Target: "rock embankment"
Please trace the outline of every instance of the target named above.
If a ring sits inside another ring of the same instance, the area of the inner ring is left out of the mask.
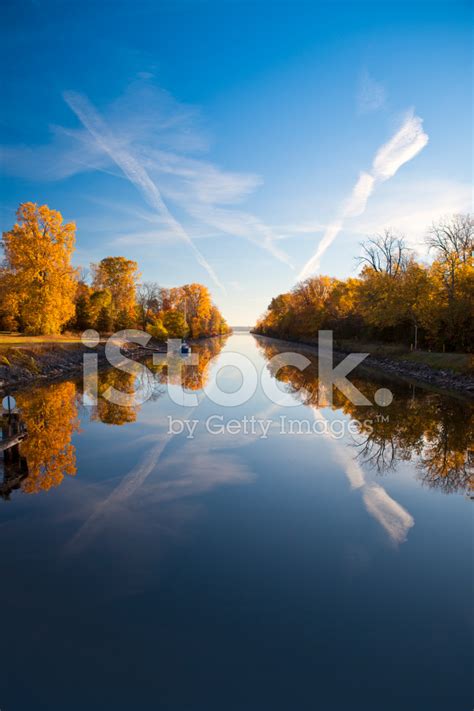
[[[474,396],[474,374],[464,373],[458,373],[452,370],[442,369],[437,369],[425,364],[377,354],[370,354],[358,368],[362,369],[371,369],[392,377],[399,377],[425,384],[436,388],[449,390],[468,396]],[[290,342],[295,349],[308,350],[317,354],[318,349],[314,342],[310,343],[287,341],[254,333],[259,338],[273,340],[279,342],[287,347]],[[340,361],[353,351],[339,348],[334,353],[334,362]],[[357,348],[363,353],[363,344],[358,344]]]
[[[91,353],[90,349],[79,344],[72,346],[43,346],[35,348],[16,348],[12,347],[4,351],[0,351],[0,394],[12,392],[25,386],[29,386],[39,383],[79,375],[82,371],[84,353]],[[120,349],[125,359],[138,360],[150,355],[153,350],[166,350],[155,348],[145,348],[132,344],[128,344]],[[94,351],[98,356],[99,368],[104,368],[109,365],[105,356],[105,349],[102,343]]]
[[[411,379],[431,385],[437,388],[441,388],[459,392],[465,394],[470,394],[474,396],[474,376],[460,373],[450,370],[444,370],[436,369],[424,364],[375,355],[369,355],[364,362],[364,365],[382,371],[386,374]],[[341,359],[348,353],[338,351]]]

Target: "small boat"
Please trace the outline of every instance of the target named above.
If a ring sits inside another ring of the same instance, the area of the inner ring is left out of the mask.
[[[183,342],[181,345],[181,354],[186,355],[190,353],[191,351],[191,349],[189,345],[184,341]]]

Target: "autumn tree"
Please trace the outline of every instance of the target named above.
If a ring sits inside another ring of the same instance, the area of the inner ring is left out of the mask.
[[[91,326],[100,331],[110,331],[113,329],[112,306],[112,296],[109,290],[105,290],[91,291],[89,302],[89,308],[91,316]],[[104,329],[103,325],[106,320],[108,327]]]
[[[71,325],[74,330],[83,331],[93,326],[91,306],[90,301],[91,293],[91,289],[83,280],[78,281],[75,302],[75,314]]]
[[[61,213],[50,209],[45,205],[39,206],[34,203],[28,202],[20,205],[17,211],[17,222],[11,230],[3,233],[2,244],[4,255],[1,277],[4,287],[8,291],[7,304],[11,315],[28,334],[58,334],[66,323],[74,316],[75,310],[74,300],[77,284],[74,270],[71,265],[71,258],[74,247],[75,223],[64,223]]]
[[[193,283],[183,286],[183,296],[184,312],[190,333],[193,338],[198,338],[208,333],[210,319],[211,315],[212,303],[209,291],[205,286],[197,283]]]
[[[402,274],[399,297],[395,307],[398,314],[398,319],[402,322],[406,319],[413,327],[413,345],[416,351],[418,347],[418,335],[420,326],[426,326],[426,308],[430,301],[432,290],[428,271],[424,266],[419,264],[412,258],[407,264]]]
[[[388,229],[364,242],[358,260],[362,268],[358,278],[351,278],[344,281],[324,276],[311,277],[299,283],[289,292],[278,295],[272,299],[267,311],[256,325],[256,332],[297,341],[314,341],[321,329],[333,330],[336,338],[360,338],[403,343],[416,348],[421,345],[446,349],[472,351],[474,344],[474,272],[472,258],[474,221],[471,215],[455,215],[441,221],[430,228],[427,239],[434,260],[430,266],[417,262],[401,236]]]
[[[358,296],[360,311],[366,324],[385,336],[389,333],[396,336],[394,329],[410,322],[413,324],[415,341],[417,341],[419,320],[415,304],[420,300],[416,290],[418,276],[420,286],[423,275],[421,267],[416,266],[402,236],[398,236],[390,230],[386,230],[382,233],[362,243],[362,253],[358,260],[362,267],[361,279]]]
[[[428,321],[437,341],[441,341],[443,346],[453,347],[460,341],[464,348],[472,347],[474,336],[473,315],[474,309],[474,273],[472,256],[474,245],[474,220],[472,215],[455,215],[450,218],[445,218],[432,225],[427,234],[427,243],[435,258],[431,267],[430,274],[433,286],[433,299],[428,317]]]
[[[182,287],[174,287],[172,288],[162,288],[160,291],[160,301],[161,305],[160,308],[164,311],[176,310],[182,306],[184,293]]]
[[[125,313],[133,322],[136,316],[136,294],[139,275],[137,262],[120,257],[107,257],[103,259],[97,264],[92,265],[93,279],[93,287],[95,291],[108,291],[111,296],[111,315],[114,321],[122,314],[122,321]]]
[[[210,316],[207,328],[208,335],[214,336],[228,334],[229,328],[225,320],[222,316],[218,308],[214,304],[211,308]]]
[[[99,312],[96,323],[96,327],[99,332],[105,334],[110,333],[113,329],[114,325],[110,310],[107,306],[102,306]]]
[[[187,337],[189,330],[184,316],[180,311],[166,311],[163,321],[163,325],[167,332],[169,338],[175,339],[180,338]]]
[[[162,319],[158,317],[154,317],[147,325],[146,328],[147,332],[155,339],[159,341],[165,341],[168,336],[168,332],[163,323]]]
[[[19,327],[19,294],[14,291],[14,280],[13,276],[4,265],[0,265],[0,330],[11,331],[16,331]]]

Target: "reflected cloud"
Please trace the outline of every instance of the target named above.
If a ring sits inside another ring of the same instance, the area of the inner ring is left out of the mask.
[[[380,523],[387,532],[391,539],[396,543],[403,543],[406,539],[408,531],[415,523],[414,518],[397,502],[389,496],[385,489],[376,483],[372,483],[364,485],[363,499],[368,512]]]
[[[365,475],[360,465],[351,454],[345,443],[335,439],[326,426],[323,431],[335,448],[334,457],[342,467],[353,489],[360,490],[364,504],[369,514],[375,518],[389,536],[393,543],[398,544],[402,543],[406,540],[409,529],[414,526],[414,518],[397,502],[392,498],[383,487],[376,483],[366,481]],[[320,410],[312,408],[313,414],[316,420],[327,422]]]

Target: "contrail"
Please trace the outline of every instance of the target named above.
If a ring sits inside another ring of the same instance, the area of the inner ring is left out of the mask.
[[[278,260],[293,269],[294,268],[285,252],[276,246],[274,240],[275,236],[270,228],[253,215],[238,211],[233,211],[209,205],[202,207],[200,206],[187,208],[188,212],[194,217],[222,231],[232,235],[242,236],[266,251]]]
[[[383,182],[394,176],[400,167],[412,159],[427,145],[429,137],[423,130],[423,120],[411,112],[406,118],[401,127],[393,137],[378,150],[373,161],[371,173],[362,172],[349,197],[341,211],[340,217],[328,226],[315,253],[308,261],[300,272],[298,279],[304,280],[318,269],[321,258],[343,228],[345,219],[361,215],[365,211],[368,200],[378,182]]]
[[[214,283],[225,292],[225,288],[217,276],[214,270],[197,248],[183,227],[171,213],[165,203],[157,186],[150,177],[147,171],[141,164],[110,131],[94,107],[86,97],[75,92],[69,91],[63,94],[65,101],[99,145],[113,160],[129,180],[133,184],[140,190],[149,204],[156,209],[168,227],[191,248],[198,262],[208,273]]]
[[[324,434],[334,445],[335,458],[339,461],[343,468],[352,488],[361,492],[363,501],[367,511],[385,530],[395,544],[403,543],[406,539],[410,528],[416,525],[413,516],[388,494],[386,490],[378,484],[367,482],[361,466],[350,454],[343,444],[332,436],[327,428],[323,429]],[[311,406],[315,420],[320,421],[324,424],[328,422],[319,409]]]

